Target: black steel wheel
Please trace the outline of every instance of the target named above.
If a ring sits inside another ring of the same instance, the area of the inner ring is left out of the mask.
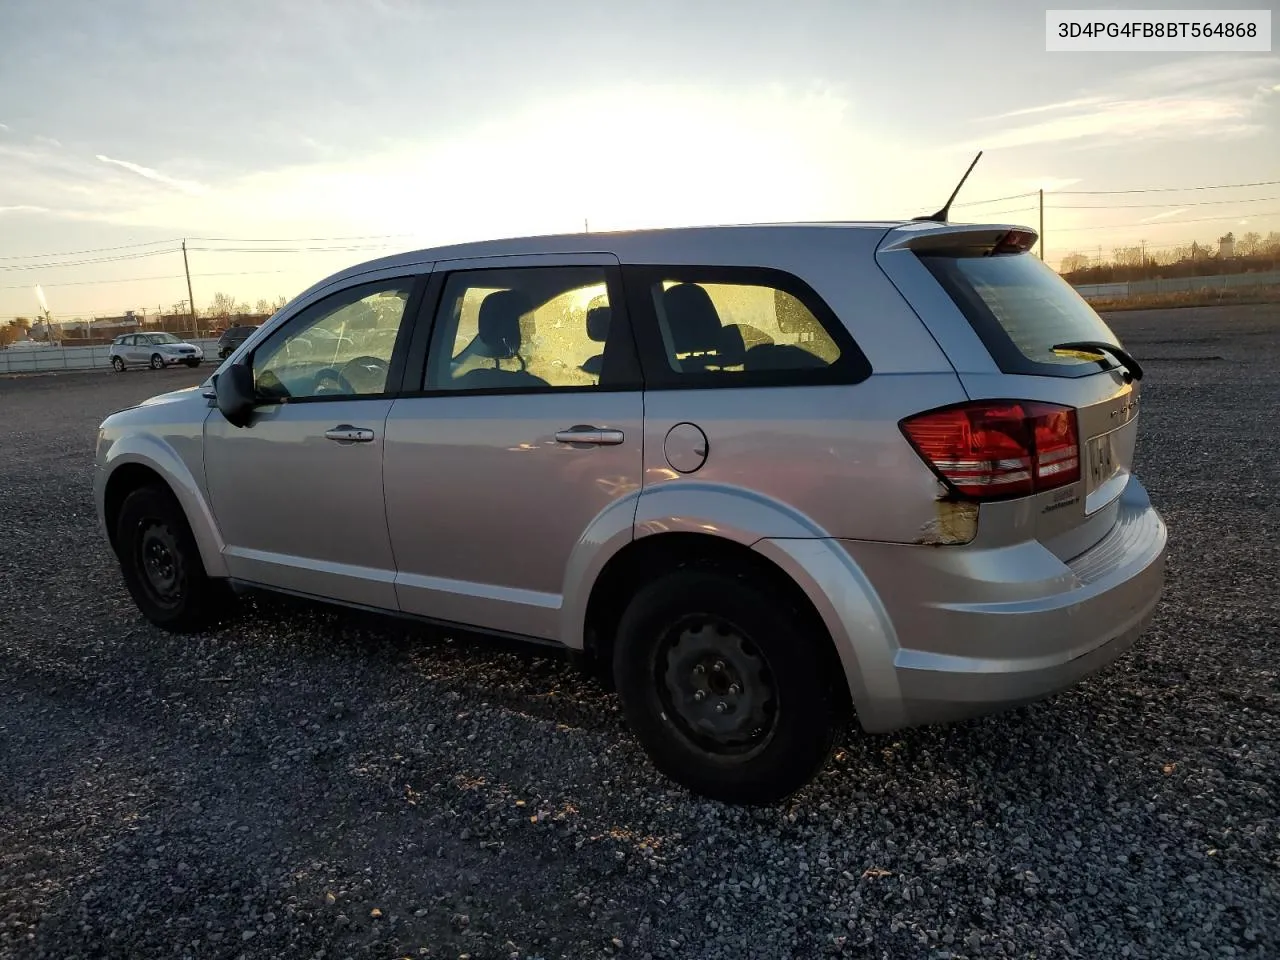
[[[763,749],[776,728],[778,698],[776,684],[769,666],[743,629],[721,616],[692,614],[673,625],[659,641],[654,661],[655,685],[666,714],[684,737],[709,752],[725,756],[744,756]]]
[[[204,629],[227,609],[230,597],[223,583],[207,576],[192,532],[180,505],[168,487],[146,486],[133,491],[125,498],[116,518],[114,544],[127,588],[142,613],[154,624],[175,632]]]
[[[830,642],[795,612],[770,601],[777,593],[724,570],[680,569],[653,581],[635,593],[620,621],[614,652],[613,673],[626,717],[655,766],[672,779],[704,796],[733,803],[770,803],[786,797],[811,780],[830,753],[838,720],[831,677],[823,668],[820,644]]]

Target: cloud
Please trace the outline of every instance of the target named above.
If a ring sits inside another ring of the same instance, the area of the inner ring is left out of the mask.
[[[61,216],[184,233],[237,236],[324,236],[338,234],[414,234],[417,246],[487,237],[579,230],[586,216],[594,230],[725,222],[849,218],[891,219],[923,212],[920,183],[931,183],[943,197],[954,185],[955,169],[934,151],[870,134],[852,102],[831,87],[765,85],[729,92],[668,85],[625,84],[538,103],[483,119],[447,135],[423,135],[370,145],[356,157],[339,159],[321,152],[304,161],[227,176],[222,170],[196,176],[208,185],[203,192],[156,188],[157,177],[174,178],[134,163],[24,145],[27,157],[8,157],[0,142],[0,178],[22,189],[7,201],[56,205]],[[605,142],[625,141],[646,118],[662,115],[667,138],[624,153],[606,168],[591,151],[576,149],[584,116],[592,117],[592,137]],[[444,192],[423,189],[435,181],[453,185]],[[116,176],[114,166],[134,175]]]
[[[22,213],[26,212],[33,213],[45,213],[49,210],[42,206],[26,204],[15,204],[17,205],[0,206],[0,214],[9,213]]]
[[[166,175],[152,168],[147,167],[128,161],[111,158],[97,153],[96,159],[105,163],[115,165],[148,179],[176,189],[184,193],[195,195],[206,193],[209,189],[204,185],[194,181],[183,180]]]
[[[1184,207],[1166,211],[1150,216],[1141,219],[1139,222],[1144,223],[1148,223],[1157,221],[1171,217],[1184,212],[1188,209]]]
[[[54,147],[61,147],[62,143],[58,139],[37,134],[33,139],[38,142]]]
[[[965,146],[994,150],[1077,141],[1102,142],[1130,142],[1155,139],[1203,137],[1248,137],[1264,131],[1265,94],[1259,94],[1259,80],[1273,84],[1278,69],[1275,58],[1236,58],[1229,60],[1192,57],[1121,76],[1112,89],[1087,91],[1085,96],[1015,110],[977,121],[995,127]]]
[[[8,132],[11,128],[6,124],[0,122],[0,132]]]
[[[1064,109],[1070,109],[1102,102],[1105,98],[1098,96],[1092,96],[1048,104],[1024,108],[986,117],[978,118],[983,121],[998,120]]]

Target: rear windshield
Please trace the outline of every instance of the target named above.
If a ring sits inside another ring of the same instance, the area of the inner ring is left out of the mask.
[[[1005,373],[1074,377],[1099,372],[1099,361],[1093,355],[1055,351],[1051,348],[1062,343],[1094,340],[1121,345],[1111,329],[1073,288],[1035,256],[1027,253],[989,256],[949,256],[929,254],[920,258],[969,320],[999,366]],[[1109,367],[1114,361],[1103,359]]]

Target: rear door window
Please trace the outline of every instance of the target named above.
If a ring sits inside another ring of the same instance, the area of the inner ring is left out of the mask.
[[[646,388],[730,387],[858,383],[870,374],[869,364],[845,328],[824,301],[798,277],[779,271],[752,267],[695,266],[651,267],[626,267],[628,289],[635,292],[640,327],[637,332],[646,366]]]
[[[1023,253],[981,256],[926,254],[920,258],[967,318],[1003,372],[1011,374],[1074,377],[1097,373],[1101,362],[1113,367],[1116,361],[1096,354],[1053,350],[1054,345],[1071,342],[1101,341],[1121,346],[1120,341],[1106,323],[1072,287],[1035,256]]]

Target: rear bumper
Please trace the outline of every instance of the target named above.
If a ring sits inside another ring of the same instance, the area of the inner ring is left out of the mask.
[[[871,731],[882,731],[982,714],[1045,697],[1102,668],[1126,651],[1148,625],[1161,595],[1167,530],[1140,483],[1132,477],[1120,499],[1115,527],[1082,555],[1064,563],[1036,541],[1000,548],[914,545],[840,541],[856,579],[828,568],[811,579],[825,594],[819,605],[841,655],[861,725]]]
[[[932,585],[945,599],[919,597],[911,611],[889,609],[895,623],[913,624],[924,632],[897,633],[903,643],[893,655],[897,684],[892,712],[903,726],[962,718],[1038,699],[1063,689],[1112,662],[1134,644],[1151,619],[1162,592],[1167,530],[1140,483],[1132,477],[1120,500],[1115,526],[1101,541],[1065,564],[1037,542],[982,552],[937,547],[927,568],[918,570],[925,594]],[[950,576],[939,576],[938,559],[951,564]]]

